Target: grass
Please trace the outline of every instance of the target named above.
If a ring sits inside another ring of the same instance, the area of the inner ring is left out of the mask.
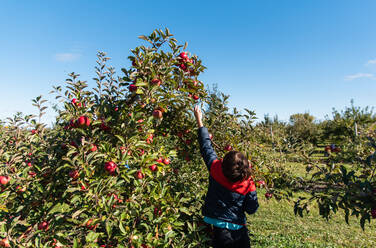
[[[319,215],[318,207],[314,206],[308,215],[307,214],[302,218],[294,215],[293,208],[294,202],[285,200],[278,201],[273,198],[268,200],[264,197],[265,189],[258,189],[258,193],[260,208],[254,215],[248,216],[248,221],[252,247],[285,247],[314,248],[349,247],[376,247],[376,222],[371,220],[371,223],[366,222],[364,231],[360,228],[359,219],[350,216],[349,225],[345,222],[344,213],[340,212],[334,215],[328,221]],[[306,173],[305,166],[300,163],[290,162],[284,165],[296,176],[309,179],[310,175]],[[297,192],[296,195],[308,194],[304,192]],[[324,158],[321,153],[319,158]]]
[[[328,221],[322,218],[318,213],[318,208],[311,209],[311,212],[303,218],[294,215],[293,208],[293,202],[289,202],[285,200],[279,201],[272,199],[267,201],[264,196],[265,191],[261,189],[258,192],[260,207],[256,214],[249,216],[248,220],[252,247],[300,247],[304,248],[319,247],[327,248],[332,247],[376,247],[376,227],[375,222],[367,223],[364,231],[360,228],[359,221],[356,217],[350,218],[349,225],[346,224],[343,213],[339,212]]]

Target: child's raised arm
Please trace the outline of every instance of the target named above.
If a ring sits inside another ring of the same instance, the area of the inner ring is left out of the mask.
[[[209,138],[209,133],[206,127],[203,126],[202,119],[202,114],[201,109],[197,106],[195,106],[194,110],[194,114],[197,122],[198,128],[198,140],[200,147],[200,151],[206,165],[209,171],[210,171],[210,167],[214,160],[218,158],[212,146],[210,136]]]
[[[202,112],[199,106],[197,104],[194,108],[194,113],[196,120],[197,124],[199,128],[203,127],[202,120]]]

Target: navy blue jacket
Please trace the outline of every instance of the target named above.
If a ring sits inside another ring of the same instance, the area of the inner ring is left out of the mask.
[[[202,212],[204,216],[221,220],[240,225],[245,225],[246,221],[245,211],[249,214],[255,213],[259,206],[254,182],[250,179],[239,182],[233,183],[224,176],[222,172],[222,161],[218,159],[216,154],[212,146],[208,131],[206,127],[202,127],[198,129],[198,139],[200,146],[200,151],[207,167],[209,171],[209,186]]]

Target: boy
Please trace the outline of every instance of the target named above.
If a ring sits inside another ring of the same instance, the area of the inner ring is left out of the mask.
[[[246,220],[245,211],[249,214],[254,214],[259,207],[256,190],[254,183],[250,177],[250,172],[249,163],[247,159],[241,152],[233,151],[228,152],[223,159],[223,161],[219,160],[212,146],[208,131],[202,124],[202,113],[199,107],[195,105],[194,112],[198,127],[198,139],[200,146],[200,150],[206,165],[210,173],[208,190],[203,208],[204,221],[214,226],[213,248],[226,247],[246,248],[250,247],[250,242],[246,225]]]

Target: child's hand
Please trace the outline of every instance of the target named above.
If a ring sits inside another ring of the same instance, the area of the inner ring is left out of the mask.
[[[198,127],[202,127],[203,126],[202,121],[202,112],[199,106],[197,104],[194,109],[194,113],[198,126]]]

